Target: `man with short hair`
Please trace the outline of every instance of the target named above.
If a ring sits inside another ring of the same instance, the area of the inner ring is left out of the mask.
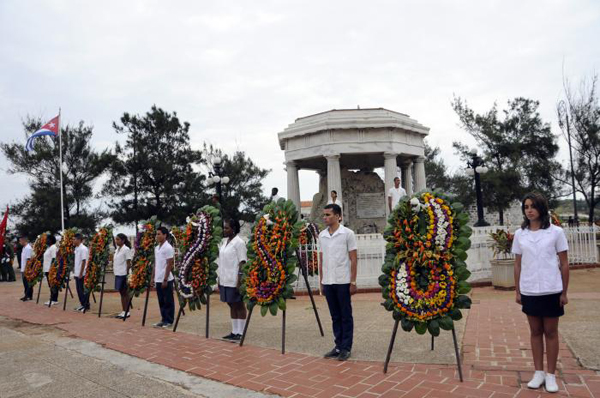
[[[73,310],[81,312],[90,310],[89,299],[89,295],[85,295],[84,284],[84,279],[86,271],[86,264],[89,254],[89,250],[83,243],[83,237],[81,233],[76,233],[73,238],[73,242],[76,247],[74,253],[75,256],[74,261],[74,275],[77,293],[80,305]]]
[[[22,247],[22,250],[20,260],[20,270],[24,287],[24,295],[20,300],[25,301],[32,300],[33,292],[33,288],[29,284],[25,276],[25,271],[28,260],[32,257],[33,253],[33,249],[29,242],[29,238],[25,235],[19,236],[19,243]]]
[[[2,277],[2,281],[8,282],[12,282],[16,281],[15,274],[13,266],[14,252],[12,244],[7,236],[1,249],[0,247],[0,266]]]
[[[340,208],[340,224],[343,224],[343,206],[341,202],[337,200],[338,196],[337,192],[336,190],[332,190],[330,193],[330,199],[328,202],[328,204],[335,204],[339,206]]]
[[[395,176],[394,181],[394,187],[390,188],[387,195],[388,199],[388,204],[389,210],[391,213],[402,198],[407,195],[405,189],[400,186],[400,178]]]
[[[357,290],[356,282],[357,274],[357,246],[354,232],[340,224],[341,212],[340,206],[336,204],[328,204],[323,210],[323,221],[327,227],[319,234],[320,252],[319,274],[321,289],[325,295],[330,312],[335,340],[335,347],[329,352],[325,354],[325,358],[335,358],[341,361],[347,360],[351,355],[353,340],[353,321],[351,301],[351,295],[355,294]]]
[[[171,271],[174,265],[174,249],[167,240],[169,232],[166,227],[158,227],[156,234],[156,240],[158,244],[155,248],[155,257],[154,278],[161,316],[161,321],[153,325],[156,327],[168,328],[172,326],[174,319],[174,315],[175,307],[173,294],[174,278]]]
[[[271,201],[275,203],[282,197],[278,196],[278,188],[274,187],[272,188],[271,197]]]

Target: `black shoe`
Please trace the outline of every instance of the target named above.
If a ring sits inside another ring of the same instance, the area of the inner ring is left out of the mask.
[[[241,341],[242,335],[240,334],[236,334],[230,339],[233,341]]]
[[[224,336],[223,335],[222,339],[229,340],[234,340],[236,335],[233,333],[228,334],[230,335]]]
[[[351,352],[347,350],[345,350],[341,349],[339,354],[337,358],[338,361],[345,361],[349,359],[351,355]]]
[[[340,354],[340,350],[339,350],[336,348],[333,349],[325,354],[324,357],[325,358],[338,358],[338,357]]]
[[[165,325],[164,324],[161,320],[161,322],[156,322],[158,323],[153,324],[154,327],[161,328]]]
[[[170,323],[163,323],[162,328],[168,329],[172,327],[172,324]]]
[[[22,297],[18,300],[25,301],[27,300],[27,297],[25,296],[23,297]]]

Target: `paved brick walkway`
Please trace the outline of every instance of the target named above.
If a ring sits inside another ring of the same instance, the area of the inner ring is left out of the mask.
[[[462,347],[465,383],[459,382],[455,366],[391,363],[387,376],[382,373],[383,362],[350,361],[341,362],[295,353],[280,354],[279,350],[237,345],[196,335],[140,326],[139,320],[123,322],[108,318],[99,318],[92,314],[82,314],[18,301],[12,292],[0,289],[0,315],[32,323],[52,325],[65,331],[72,336],[96,342],[114,350],[204,377],[246,388],[295,398],[308,397],[330,398],[335,397],[433,397],[471,397],[496,398],[551,396],[543,392],[528,390],[523,383],[531,377],[532,361],[526,320],[517,305],[507,300],[476,300],[469,314]],[[561,392],[553,395],[576,397],[600,397],[600,375],[579,365],[562,340],[558,368]]]

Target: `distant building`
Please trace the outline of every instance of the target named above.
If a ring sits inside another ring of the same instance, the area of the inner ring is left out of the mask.
[[[312,201],[301,201],[301,213],[307,220],[310,215],[313,203]]]

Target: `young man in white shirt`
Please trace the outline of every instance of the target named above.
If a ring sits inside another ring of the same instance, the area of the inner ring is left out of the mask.
[[[272,187],[271,197],[271,201],[275,203],[282,197],[278,196],[278,188],[274,187],[273,189]]]
[[[402,198],[407,195],[405,190],[400,185],[400,178],[395,176],[394,181],[394,187],[390,188],[388,192],[388,202],[389,210],[391,213]]]
[[[43,256],[43,271],[49,286],[51,292],[50,296],[50,300],[43,304],[47,306],[54,305],[58,304],[58,289],[54,289],[50,287],[50,283],[48,278],[50,269],[52,263],[56,257],[57,249],[56,242],[56,238],[52,235],[48,235],[47,240],[47,244],[48,246]]]
[[[74,263],[74,275],[77,293],[80,305],[73,310],[81,312],[90,310],[89,301],[89,296],[85,294],[84,285],[84,278],[86,271],[86,264],[89,254],[89,250],[83,243],[83,237],[81,233],[76,233],[73,238],[73,240],[75,247],[74,256],[75,254]]]
[[[33,250],[30,244],[27,236],[24,235],[19,238],[19,242],[22,247],[20,269],[22,277],[24,288],[24,296],[19,300],[25,301],[32,300],[33,292],[33,288],[29,286],[29,284],[25,277],[25,270],[27,262],[31,258],[33,254]]]
[[[335,347],[329,352],[325,354],[325,358],[335,358],[341,361],[347,360],[351,354],[353,339],[353,321],[351,301],[351,295],[355,294],[357,290],[356,284],[357,270],[357,246],[354,232],[340,224],[341,208],[336,204],[328,204],[323,210],[323,220],[327,227],[319,235],[320,251],[319,276],[322,290],[326,297],[331,316],[335,342]]]
[[[158,244],[155,248],[155,257],[154,278],[161,316],[161,321],[152,326],[167,328],[172,326],[174,319],[174,315],[175,307],[173,294],[174,278],[172,271],[174,264],[174,250],[167,240],[169,232],[166,227],[158,227],[156,235],[156,240]]]

